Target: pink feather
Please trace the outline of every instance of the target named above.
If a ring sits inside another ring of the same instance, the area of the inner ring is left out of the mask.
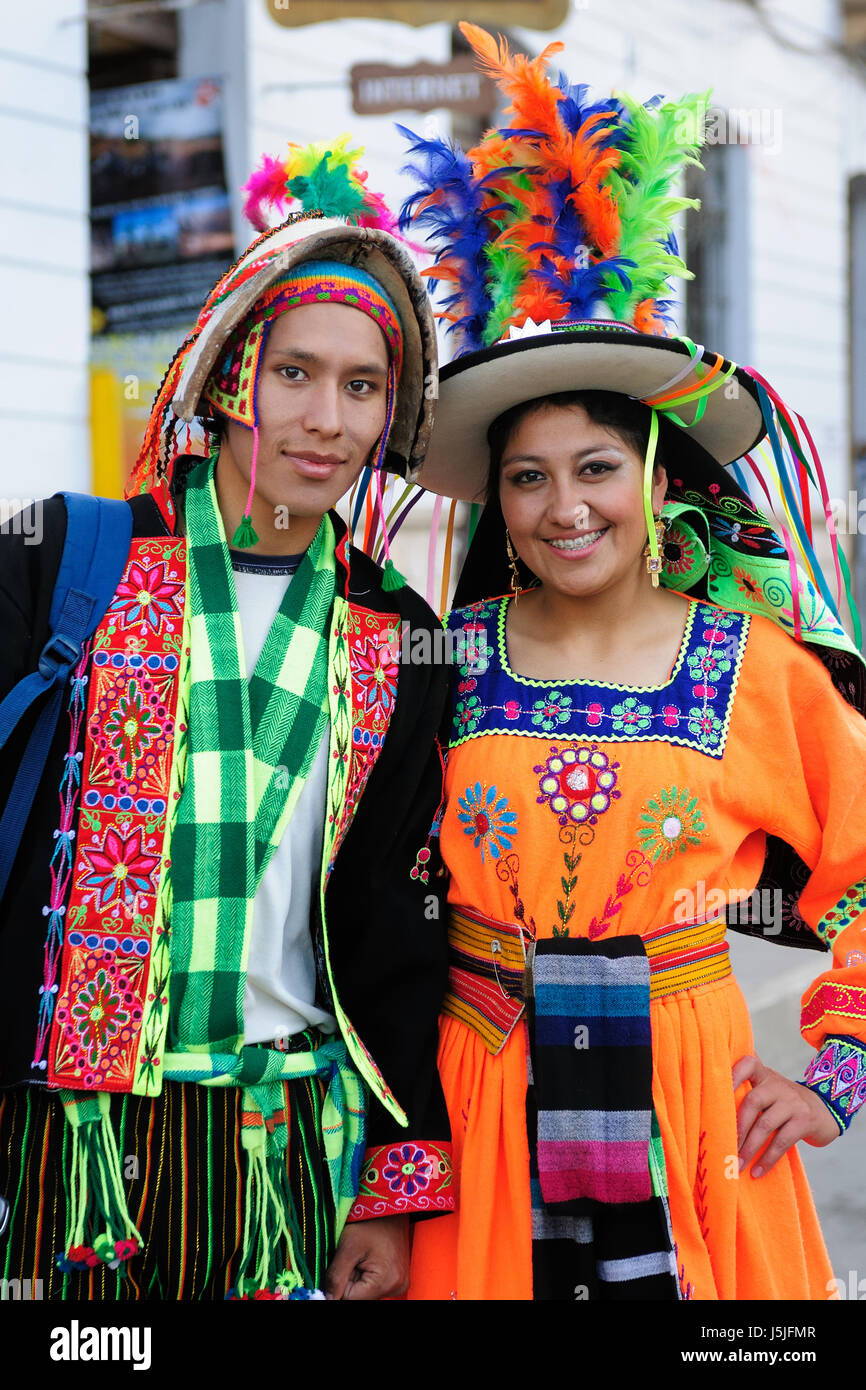
[[[286,192],[286,169],[283,162],[264,153],[261,159],[261,167],[254,171],[241,190],[246,196],[243,209],[245,217],[260,232],[268,230],[269,224],[263,209],[263,204],[268,204],[284,212],[287,203],[291,201]]]

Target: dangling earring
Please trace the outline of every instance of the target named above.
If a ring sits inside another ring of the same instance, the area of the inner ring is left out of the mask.
[[[643,552],[646,559],[647,572],[650,574],[653,587],[657,588],[659,584],[659,574],[662,568],[663,560],[661,549],[668,524],[664,518],[659,516],[654,518],[655,542],[655,555],[649,538]]]
[[[520,593],[522,592],[519,572],[517,566],[517,558],[513,548],[509,532],[506,527],[506,546],[511,573],[511,588],[515,598],[515,602],[519,601]]]

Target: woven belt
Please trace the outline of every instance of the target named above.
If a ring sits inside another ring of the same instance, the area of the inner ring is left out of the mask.
[[[491,1054],[500,1052],[525,1008],[527,995],[533,990],[531,976],[534,942],[527,939],[517,923],[504,923],[464,909],[451,909],[449,915],[449,938],[450,960],[449,985],[441,1012],[465,1023],[481,1037]],[[711,921],[670,924],[654,930],[641,938],[650,966],[650,1000],[657,999],[723,979],[731,973],[724,918]]]

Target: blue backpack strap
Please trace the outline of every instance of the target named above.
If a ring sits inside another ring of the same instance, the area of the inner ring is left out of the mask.
[[[0,704],[0,749],[4,746],[26,711],[41,696],[50,692],[32,732],[0,822],[0,898],[4,892],[22,836],[29,810],[42,776],[60,712],[66,681],[80,658],[84,644],[95,631],[113,596],[128,557],[132,532],[132,511],[126,502],[62,492],[67,511],[67,531],[50,610],[48,640],[39,657],[37,670],[22,679]]]

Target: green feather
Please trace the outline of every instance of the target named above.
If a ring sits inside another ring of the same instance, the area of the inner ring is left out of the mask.
[[[628,273],[633,286],[627,291],[612,273],[606,279],[612,291],[607,300],[614,317],[630,322],[637,304],[646,298],[656,299],[667,295],[669,278],[693,278],[682,260],[663,245],[675,216],[684,209],[699,207],[697,200],[672,195],[671,191],[686,165],[701,167],[697,151],[703,141],[703,129],[709,93],[688,95],[678,102],[668,102],[652,111],[625,94],[617,94],[629,113],[628,135],[622,147],[620,169],[611,171],[606,181],[617,199],[621,221],[621,241],[617,254],[637,263]]]
[[[354,218],[365,208],[363,191],[352,184],[346,165],[338,162],[332,169],[327,166],[332,153],[328,150],[309,176],[299,175],[287,181],[286,188],[291,195],[300,201],[305,211],[320,209],[326,217]]]
[[[508,247],[489,244],[484,248],[489,267],[486,279],[488,292],[493,306],[488,316],[482,337],[486,347],[499,341],[504,331],[504,325],[514,312],[514,300],[525,278],[528,262],[523,254]]]

